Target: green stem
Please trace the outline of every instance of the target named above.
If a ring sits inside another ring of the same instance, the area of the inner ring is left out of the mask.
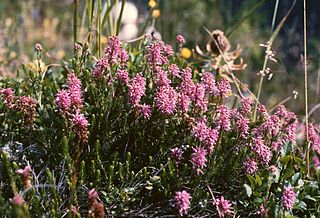
[[[126,0],[123,0],[121,4],[121,8],[119,16],[117,21],[116,34],[117,35],[119,34],[120,30],[121,22],[124,9],[126,2]]]
[[[100,59],[101,55],[101,36],[102,32],[101,23],[101,0],[98,0],[98,12],[97,14],[98,18],[97,16],[98,21],[98,25],[97,32],[98,30],[97,39],[97,44],[98,56]]]
[[[305,116],[306,134],[306,156],[307,172],[307,176],[310,177],[310,170],[309,151],[309,134],[308,123],[309,125],[308,118],[308,81],[307,62],[307,23],[306,16],[307,18],[306,4],[306,0],[304,0],[304,64],[305,88]]]
[[[261,73],[260,71],[261,76],[260,74],[259,88],[258,86],[257,100],[255,104],[253,118],[253,122],[255,122],[256,121],[257,109],[259,102],[262,88],[264,76],[268,60],[267,53],[264,60],[264,62],[263,67]],[[268,52],[268,49],[267,50]]]
[[[74,43],[78,42],[77,41],[77,32],[78,18],[77,14],[78,8],[78,0],[74,0],[74,30],[73,28],[74,34]]]

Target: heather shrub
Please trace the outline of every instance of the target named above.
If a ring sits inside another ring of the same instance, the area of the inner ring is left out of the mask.
[[[319,132],[314,126],[310,125],[310,157],[306,157],[303,134],[297,135],[300,124],[295,114],[287,110],[283,105],[279,105],[273,112],[269,112],[233,74],[230,70],[245,69],[244,63],[236,64],[240,59],[240,50],[230,51],[230,44],[218,30],[216,38],[226,47],[217,50],[213,41],[203,64],[188,62],[179,52],[184,41],[182,36],[177,37],[177,44],[172,46],[152,36],[147,36],[135,44],[123,44],[114,36],[110,37],[101,57],[93,56],[87,44],[76,44],[74,57],[58,67],[49,64],[45,67],[40,66],[42,50],[36,47],[37,65],[32,68],[25,66],[20,70],[21,76],[16,79],[2,79],[0,83],[1,157],[1,173],[0,212],[3,217],[18,217],[41,216],[49,217],[76,216],[102,217],[106,216],[149,217],[181,216],[238,217],[298,217],[319,216],[319,172],[318,168]],[[310,166],[306,162],[307,158],[314,160]]]

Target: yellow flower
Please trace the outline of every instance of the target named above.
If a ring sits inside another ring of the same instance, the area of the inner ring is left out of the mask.
[[[186,59],[190,58],[192,54],[191,50],[185,47],[183,47],[180,52],[182,57]]]
[[[161,14],[159,9],[155,9],[157,10],[153,10],[152,15],[154,18],[158,18],[160,15]]]
[[[56,55],[58,59],[62,59],[65,55],[65,51],[63,50],[59,50],[56,54]]]
[[[157,4],[158,3],[154,0],[150,0],[148,5],[152,8],[154,8]]]
[[[108,40],[109,39],[105,36],[101,36],[101,42],[102,44],[106,44]]]
[[[9,55],[11,59],[16,58],[17,54],[16,56],[16,52],[12,51],[9,53]]]

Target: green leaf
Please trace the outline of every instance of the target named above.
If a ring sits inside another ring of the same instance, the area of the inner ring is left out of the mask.
[[[256,181],[255,183],[255,178],[253,176],[249,175],[247,175],[248,178],[250,182],[251,188],[254,189],[255,187]]]
[[[256,182],[260,188],[261,184],[262,186],[262,181],[259,175],[256,175],[255,178]]]
[[[280,159],[280,163],[284,165],[287,165],[290,160],[291,160],[292,156],[290,155],[286,155],[288,156],[285,156]]]

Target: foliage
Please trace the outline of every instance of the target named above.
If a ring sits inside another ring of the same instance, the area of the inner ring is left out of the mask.
[[[240,97],[249,94],[245,88],[233,92],[230,86],[240,85],[226,67],[222,53],[216,53],[207,61],[221,64],[213,67],[206,65],[204,69],[185,60],[180,54],[181,44],[176,45],[175,49],[152,36],[143,38],[137,45],[121,44],[116,36],[109,38],[102,57],[98,59],[92,56],[87,44],[75,44],[75,56],[58,70],[51,66],[41,68],[42,50],[36,47],[38,64],[31,68],[27,65],[20,71],[22,78],[1,80],[0,120],[1,124],[1,178],[0,213],[2,217],[15,217],[46,216],[50,217],[73,216],[91,216],[101,217],[104,213],[111,216],[143,216],[148,217],[171,216],[253,216],[290,217],[319,216],[320,191],[318,184],[320,178],[316,161],[311,170],[312,178],[306,177],[305,151],[300,145],[304,139],[295,136],[299,124],[295,115],[280,105],[271,115],[261,103],[257,109],[257,117],[253,120],[255,97]],[[314,132],[311,157],[317,158],[319,136]]]

